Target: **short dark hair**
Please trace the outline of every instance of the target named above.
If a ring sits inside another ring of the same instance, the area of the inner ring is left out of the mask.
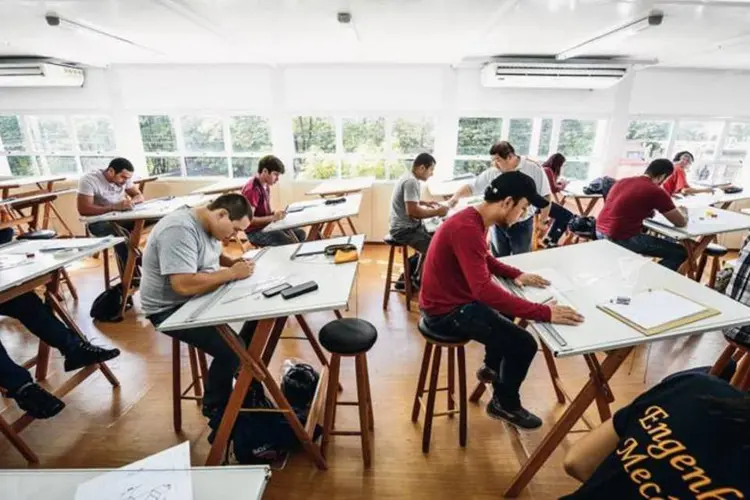
[[[519,171],[512,171],[500,175],[491,182],[490,186],[487,187],[484,194],[484,200],[489,203],[496,203],[510,197],[517,203],[523,198],[526,198],[530,204],[538,208],[544,208],[550,203],[538,193],[534,180],[529,176]]]
[[[672,174],[674,170],[674,166],[672,162],[665,158],[661,158],[652,161],[648,166],[645,171],[645,175],[654,178],[661,176],[668,176]]]
[[[117,158],[112,159],[108,165],[108,169],[113,169],[116,174],[120,173],[123,170],[127,170],[134,173],[134,168],[132,164],[128,159],[120,157],[115,157]]]
[[[419,166],[424,166],[428,168],[436,164],[435,158],[431,154],[424,152],[426,153],[421,153],[414,159],[413,163],[412,168],[415,168]]]
[[[253,214],[252,207],[248,201],[243,195],[235,193],[228,193],[220,196],[208,205],[208,209],[212,211],[222,209],[227,210],[230,220],[235,221],[241,220],[244,216],[252,220]]]
[[[513,146],[507,141],[499,141],[494,144],[490,149],[490,156],[495,156],[496,155],[506,160],[510,155],[515,155],[515,150]]]
[[[285,173],[285,167],[282,161],[277,157],[273,155],[268,155],[263,157],[259,160],[258,167],[258,174],[262,173],[263,170],[267,170],[269,173],[274,172],[278,172],[280,175]]]
[[[684,155],[688,155],[690,158],[691,162],[695,161],[694,157],[692,153],[688,151],[681,151],[677,153],[676,153],[674,157],[673,162],[676,162],[680,161],[681,157]]]

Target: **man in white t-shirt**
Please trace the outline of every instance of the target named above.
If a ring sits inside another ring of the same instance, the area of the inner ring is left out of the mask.
[[[461,187],[453,196],[449,203],[454,206],[461,197],[483,195],[486,189],[494,179],[506,172],[519,171],[531,177],[535,184],[538,193],[549,201],[551,197],[551,190],[548,179],[543,170],[539,165],[527,158],[522,158],[516,154],[513,146],[508,141],[500,141],[493,145],[490,151],[493,164],[470,183]],[[495,226],[492,232],[492,252],[497,257],[530,252],[534,225],[533,218],[538,210],[530,205],[526,212],[516,224],[506,229]],[[549,213],[550,205],[540,211],[540,225],[546,226]]]

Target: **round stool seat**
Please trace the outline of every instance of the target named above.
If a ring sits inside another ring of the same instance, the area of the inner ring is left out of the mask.
[[[728,253],[728,249],[720,244],[710,243],[706,248],[705,252],[707,256],[718,257],[722,257]]]
[[[373,346],[377,339],[377,330],[373,325],[366,321],[356,318],[342,318],[328,323],[321,329],[319,334],[320,344],[331,353],[344,355],[357,354],[367,352]]]
[[[27,232],[17,237],[18,240],[44,240],[53,239],[57,237],[56,231],[49,229],[41,229],[38,230]]]
[[[423,318],[421,318],[418,325],[419,332],[426,338],[426,340],[442,344],[446,344],[465,345],[469,340],[458,340],[454,337],[448,337],[441,334],[429,328],[425,322]]]
[[[384,238],[384,242],[389,245],[393,246],[397,246],[401,245],[401,244],[395,241],[393,237],[389,234],[387,234]]]

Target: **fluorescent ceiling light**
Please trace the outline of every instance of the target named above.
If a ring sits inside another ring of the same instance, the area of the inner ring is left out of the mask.
[[[61,17],[53,12],[45,14],[45,18],[48,25],[54,27],[60,27],[87,36],[91,35],[109,40],[113,40],[127,45],[158,54],[163,55],[162,53],[156,50],[139,44],[130,40],[79,22]]]
[[[583,55],[588,54],[595,50],[598,45],[615,41],[621,41],[634,35],[650,27],[660,25],[664,17],[662,11],[652,11],[649,15],[630,22],[603,34],[581,43],[556,55],[556,60],[565,60]]]

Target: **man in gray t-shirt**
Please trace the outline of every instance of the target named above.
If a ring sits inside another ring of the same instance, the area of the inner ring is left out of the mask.
[[[252,209],[248,201],[240,194],[225,194],[205,207],[180,209],[165,217],[157,223],[150,234],[143,258],[143,274],[140,292],[143,311],[156,328],[184,303],[194,296],[212,292],[225,283],[250,277],[254,270],[254,263],[240,258],[232,258],[222,253],[221,241],[248,227],[252,216]],[[201,327],[163,333],[203,350],[214,358],[209,370],[202,412],[209,418],[224,407],[231,393],[233,377],[239,365],[239,360],[214,327]],[[255,328],[255,322],[247,322],[239,335],[248,343]]]

